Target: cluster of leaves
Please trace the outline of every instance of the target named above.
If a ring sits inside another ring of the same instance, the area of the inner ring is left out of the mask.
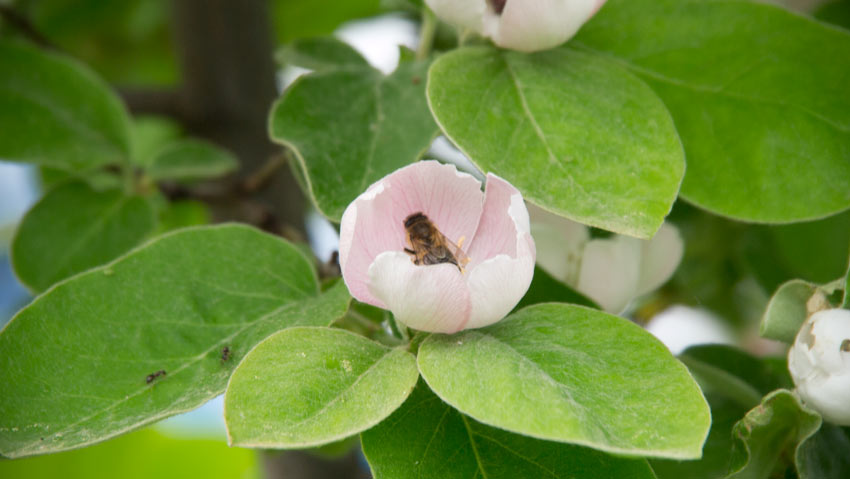
[[[451,335],[385,335],[386,314],[353,302],[339,279],[320,284],[312,260],[298,246],[243,225],[191,226],[209,221],[203,204],[167,201],[159,185],[215,178],[237,166],[230,154],[199,140],[180,139],[170,126],[132,119],[107,85],[80,63],[20,43],[0,42],[0,107],[0,158],[39,164],[54,184],[22,221],[11,249],[17,275],[38,295],[0,333],[0,454],[13,458],[86,446],[193,408],[224,392],[229,443],[256,448],[309,448],[359,436],[375,477],[767,477],[779,471],[806,477],[843,477],[850,468],[848,430],[825,424],[793,395],[784,361],[757,359],[725,346],[692,348],[677,361],[659,341],[628,320],[610,315],[539,270],[519,309],[492,327]],[[679,197],[709,213],[678,205],[689,249],[677,286],[685,297],[705,282],[696,273],[701,255],[710,263],[730,245],[699,245],[706,229],[743,230],[757,246],[734,251],[753,258],[750,268],[768,290],[794,274],[820,284],[798,281],[781,285],[764,315],[763,335],[788,343],[805,317],[805,302],[816,293],[847,306],[847,278],[826,286],[847,264],[848,213],[801,225],[748,227],[727,220],[780,224],[822,219],[850,208],[850,98],[846,94],[847,67],[834,58],[850,58],[850,33],[771,6],[743,1],[611,0],[571,43],[549,51],[525,55],[475,43],[433,56],[402,51],[399,67],[388,76],[374,69],[355,50],[332,38],[296,39],[280,52],[281,61],[313,70],[290,85],[270,111],[270,137],[292,151],[303,187],[322,214],[337,222],[347,204],[378,178],[420,158],[441,131],[483,171],[493,172],[515,184],[530,202],[587,225],[644,238],[653,236]],[[839,230],[837,244],[823,243],[826,264],[805,260],[810,235]],[[783,254],[780,264],[749,253],[767,243]],[[714,282],[729,283],[721,271],[709,270]],[[378,7],[357,1],[357,15]]]

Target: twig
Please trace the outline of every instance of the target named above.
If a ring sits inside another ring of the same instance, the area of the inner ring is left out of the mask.
[[[0,5],[0,16],[8,24],[21,33],[32,42],[42,47],[57,51],[60,49],[54,44],[44,35],[36,29],[32,23],[23,15],[11,7],[6,5]]]
[[[253,193],[261,189],[271,181],[278,169],[285,165],[290,158],[289,150],[285,150],[268,158],[268,160],[243,180],[240,185],[241,189],[244,193]]]

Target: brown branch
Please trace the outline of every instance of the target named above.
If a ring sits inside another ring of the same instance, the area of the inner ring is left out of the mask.
[[[6,5],[0,5],[0,17],[13,28],[21,33],[25,37],[34,43],[42,47],[57,51],[60,49],[55,45],[32,24],[29,19],[13,8]]]
[[[142,114],[151,114],[167,116],[182,122],[184,117],[181,105],[181,100],[180,91],[175,89],[136,88],[126,87],[128,88],[119,88],[118,91],[131,113],[135,115]]]

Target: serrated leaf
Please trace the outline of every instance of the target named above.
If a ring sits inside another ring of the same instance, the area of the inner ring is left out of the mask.
[[[153,232],[155,225],[154,211],[149,201],[141,196],[127,195],[119,190],[96,191],[86,183],[76,181],[60,185],[48,192],[24,217],[14,237],[11,249],[11,257],[15,272],[21,281],[34,291],[42,291],[59,281],[80,272],[112,260],[140,243]]]
[[[130,153],[129,118],[121,102],[104,82],[84,66],[70,59],[16,42],[0,41],[0,117],[0,158],[11,161],[30,162],[67,170],[79,170],[110,163],[127,162]]]
[[[483,423],[533,437],[582,445],[614,453],[671,458],[698,458],[710,424],[708,407],[697,385],[684,366],[673,358],[665,346],[640,327],[626,320],[595,310],[579,306],[552,303],[530,306],[487,328],[465,331],[451,336],[431,335],[419,347],[418,363],[421,374],[431,388],[445,401],[462,412]]]
[[[247,351],[270,334],[284,328],[299,325],[327,325],[345,313],[350,297],[341,282],[321,295],[311,262],[289,243],[246,226],[224,225],[185,229],[159,237],[111,263],[59,283],[18,313],[0,334],[0,383],[5,387],[0,399],[0,455],[15,457],[72,449],[95,443],[171,415],[190,410],[223,392],[230,374]]]
[[[784,342],[788,344],[793,344],[799,329],[808,317],[807,302],[819,289],[818,285],[805,281],[795,279],[782,284],[772,296],[761,320],[759,333],[763,337]]]
[[[364,57],[348,44],[332,37],[298,38],[291,43],[280,48],[276,53],[276,60],[283,65],[294,65],[315,71],[351,68],[368,68],[369,64]]]
[[[365,432],[361,436],[363,450],[376,479],[463,479],[481,477],[492,479],[537,478],[565,479],[600,478],[655,478],[645,460],[620,458],[587,448],[530,438],[487,426],[461,414],[444,403],[421,382],[398,411],[376,427]]]
[[[425,101],[424,88],[427,62],[410,62],[400,64],[396,71],[387,76],[369,67],[327,71],[303,76],[287,89],[271,110],[270,129],[272,139],[292,149],[300,162],[306,177],[308,190],[321,213],[338,222],[345,208],[372,183],[389,173],[418,159],[429,146],[437,130]]]
[[[235,371],[229,383],[225,397],[225,417],[230,445],[244,447],[279,448],[303,448],[327,444],[352,436],[377,424],[400,406],[411,392],[419,377],[414,356],[403,349],[391,349],[348,331],[326,328],[290,328],[269,337],[252,349]]]
[[[685,199],[715,213],[747,221],[780,223],[819,218],[850,208],[850,97],[847,93],[847,72],[845,63],[834,59],[850,57],[850,33],[761,2],[730,0],[610,0],[568,45],[587,49],[618,62],[648,82],[670,110],[686,152],[688,167],[680,193]]]
[[[238,161],[232,153],[208,142],[194,139],[187,139],[173,142],[162,149],[155,155],[146,169],[146,173],[155,181],[168,180],[186,181],[208,179],[219,177],[238,169]]]
[[[732,458],[729,478],[741,479],[762,478],[766,479],[776,473],[781,477],[785,476],[784,471],[790,466],[779,461],[783,457],[793,457],[800,443],[816,433],[822,422],[819,414],[803,406],[799,399],[790,391],[780,389],[766,396],[760,405],[751,410],[734,428],[735,447]]]
[[[548,210],[589,225],[644,238],[650,238],[660,226],[677,196],[685,165],[683,152],[669,113],[653,91],[638,78],[614,63],[599,56],[568,49],[556,49],[531,55],[483,47],[468,47],[445,54],[433,63],[428,76],[428,100],[435,117],[445,133],[481,170],[502,176],[521,191],[526,199]]]

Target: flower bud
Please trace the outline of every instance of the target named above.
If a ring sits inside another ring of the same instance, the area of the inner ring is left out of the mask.
[[[829,309],[817,312],[809,317],[803,324],[788,355],[788,367],[799,394],[806,404],[821,413],[825,420],[840,425],[850,425],[850,310],[840,309]]]
[[[436,15],[445,21],[476,32],[491,39],[500,47],[527,52],[549,49],[559,45],[570,39],[587,20],[604,4],[605,0],[425,0]]]

